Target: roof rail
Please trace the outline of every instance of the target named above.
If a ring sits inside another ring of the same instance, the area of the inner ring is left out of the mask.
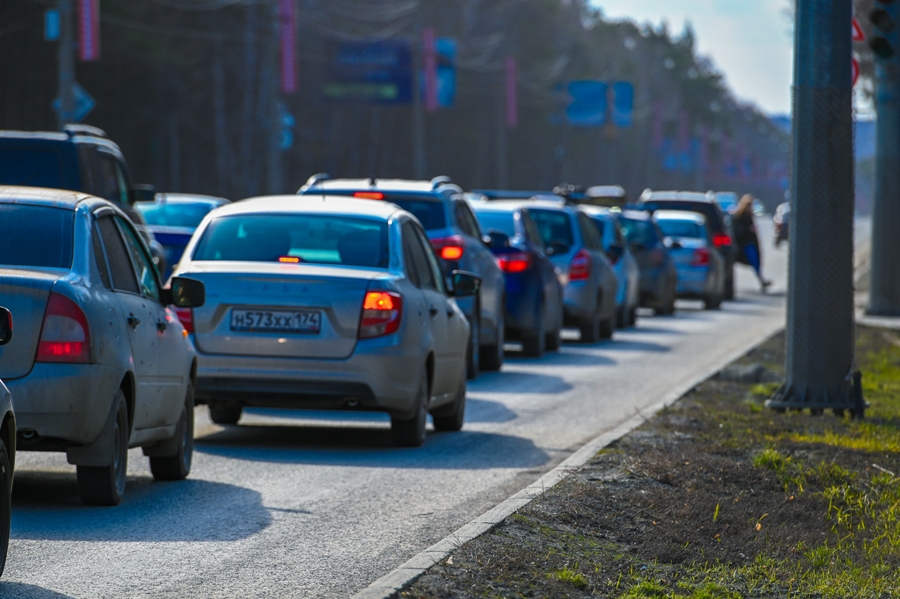
[[[318,173],[309,177],[305,184],[298,190],[298,193],[302,192],[309,188],[318,184],[324,181],[331,179],[331,176],[327,173]]]
[[[449,184],[453,183],[452,179],[448,176],[438,176],[433,178],[430,182],[433,190],[443,185]]]
[[[68,124],[63,127],[63,131],[70,137],[81,135],[108,138],[108,137],[105,131],[97,127],[81,124]]]

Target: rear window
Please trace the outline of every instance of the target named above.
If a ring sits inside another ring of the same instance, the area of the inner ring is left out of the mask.
[[[447,222],[444,204],[442,201],[397,197],[386,195],[385,200],[395,204],[404,210],[414,215],[421,223],[426,231],[442,229],[447,228]]]
[[[674,210],[696,212],[705,215],[713,230],[720,231],[724,231],[724,224],[716,205],[708,202],[674,201],[650,201],[642,204],[642,207],[649,210]]]
[[[536,224],[540,233],[543,243],[548,246],[553,242],[563,242],[571,247],[574,243],[574,235],[571,220],[567,213],[560,211],[537,209],[532,208],[528,212]]]
[[[657,223],[664,234],[668,237],[697,238],[706,238],[706,231],[704,226],[692,221],[670,220],[659,220]]]
[[[54,188],[60,188],[62,183],[60,156],[57,152],[50,150],[0,149],[0,184]]]
[[[601,239],[603,238],[605,229],[606,223],[604,219],[600,217],[592,217],[592,220],[597,229]]]
[[[0,204],[0,265],[18,267],[70,268],[72,263],[74,226],[74,212],[58,208],[12,204]]]
[[[308,263],[380,268],[387,268],[389,264],[388,223],[366,219],[329,215],[259,214],[222,217],[215,220],[206,228],[194,254],[193,261],[232,261]]]
[[[140,202],[135,204],[135,208],[140,212],[149,225],[192,228],[196,228],[207,214],[216,207],[206,202],[190,203],[162,203]]]
[[[514,213],[506,211],[486,211],[480,210],[475,212],[478,221],[482,230],[486,232],[495,231],[501,232],[512,238],[517,235],[515,228]]]
[[[629,243],[637,243],[647,247],[653,247],[657,242],[657,236],[653,224],[649,221],[629,219],[623,216],[620,220],[621,227]]]

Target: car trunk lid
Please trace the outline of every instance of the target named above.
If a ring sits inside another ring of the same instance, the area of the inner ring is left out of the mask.
[[[0,348],[0,379],[15,379],[27,375],[33,367],[47,304],[53,284],[64,275],[64,271],[52,269],[43,270],[24,270],[0,268],[0,305],[10,310],[14,326],[13,337],[9,344]]]

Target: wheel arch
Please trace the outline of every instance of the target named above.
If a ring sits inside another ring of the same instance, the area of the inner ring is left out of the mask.
[[[433,351],[427,355],[425,367],[426,366],[427,383],[428,387],[429,399],[432,395],[434,379],[434,366],[435,360]]]
[[[16,438],[17,440],[16,429],[16,422],[14,414],[11,410],[4,415],[2,426],[0,426],[0,436],[7,450],[11,469],[15,472]]]
[[[129,435],[133,429],[133,425],[136,401],[136,385],[133,373],[131,371],[127,371],[120,384],[120,388],[125,395],[128,409],[129,429]]]

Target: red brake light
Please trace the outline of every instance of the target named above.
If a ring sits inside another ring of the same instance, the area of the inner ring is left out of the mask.
[[[64,296],[51,292],[43,321],[40,339],[35,360],[39,362],[68,363],[89,363],[90,339],[89,328],[85,314],[75,302]]]
[[[710,256],[709,250],[706,248],[696,248],[693,253],[691,263],[692,266],[705,266],[709,264]]]
[[[532,266],[532,257],[526,253],[518,252],[508,254],[500,255],[496,257],[497,262],[502,271],[509,273],[514,273],[523,272]]]
[[[394,333],[398,330],[401,322],[403,301],[402,296],[394,292],[378,291],[370,291],[365,294],[358,338],[362,339],[378,337]]]
[[[173,310],[187,333],[194,333],[193,320],[193,310],[190,308],[179,308],[177,307]]]
[[[442,259],[448,261],[457,261],[464,255],[464,242],[461,236],[454,235],[449,237],[433,239],[431,241],[432,245]]]
[[[281,256],[278,258],[278,262],[288,264],[297,264],[301,262],[301,258],[294,256]]]
[[[354,198],[362,199],[377,200],[383,200],[385,196],[380,192],[355,192],[353,195]]]
[[[590,256],[586,250],[580,249],[573,258],[569,267],[569,281],[587,280],[590,276],[591,262]]]
[[[722,233],[716,233],[713,237],[713,245],[717,247],[732,245],[732,240],[730,236],[726,234]]]

